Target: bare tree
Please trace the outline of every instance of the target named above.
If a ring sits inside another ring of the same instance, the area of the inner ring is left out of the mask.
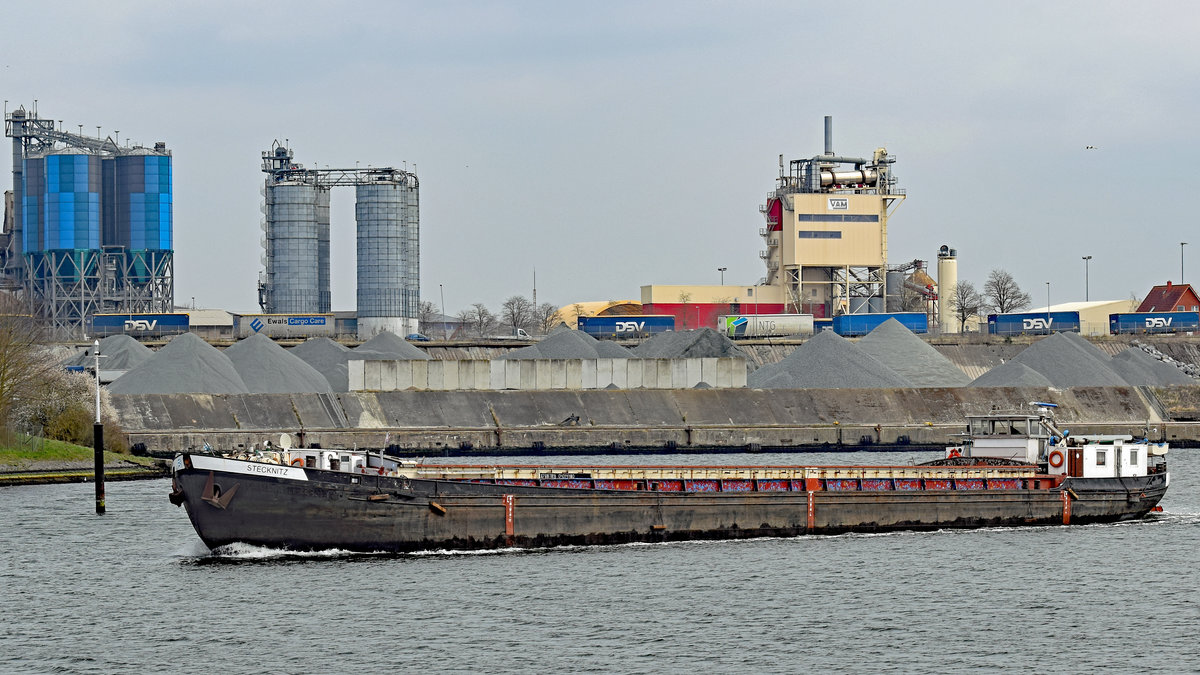
[[[8,429],[10,422],[10,415],[14,406],[24,397],[29,397],[42,389],[41,385],[57,364],[49,362],[42,354],[43,333],[20,301],[6,293],[0,293],[0,429]]]
[[[547,334],[564,321],[557,307],[550,303],[543,303],[536,308],[536,322],[541,334]]]
[[[1009,272],[1001,269],[994,269],[990,273],[983,287],[983,295],[986,299],[990,307],[998,313],[1006,313],[1019,311],[1028,308],[1032,303],[1031,296],[1022,290]]]
[[[483,303],[475,303],[467,311],[467,323],[470,327],[472,332],[478,337],[483,337],[491,333],[496,329],[497,323],[496,317]]]
[[[419,306],[418,315],[418,320],[421,332],[427,335],[431,332],[431,328],[436,324],[441,327],[443,320],[435,304],[430,301],[422,301]]]
[[[959,332],[964,332],[966,322],[972,318],[978,316],[984,299],[971,282],[959,280],[954,286],[952,294],[949,299],[955,317],[961,326]]]
[[[505,300],[501,305],[500,318],[501,322],[509,325],[514,329],[520,328],[531,331],[536,320],[536,308],[528,298],[518,295],[514,295]]]

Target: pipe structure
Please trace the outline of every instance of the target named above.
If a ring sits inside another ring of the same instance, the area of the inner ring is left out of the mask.
[[[826,115],[824,118],[824,154],[830,156],[834,155],[833,148],[833,140],[832,135],[833,131],[832,124],[832,116]]]

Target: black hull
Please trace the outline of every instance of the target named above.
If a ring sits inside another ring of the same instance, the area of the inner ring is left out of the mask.
[[[412,479],[311,470],[304,470],[307,481],[189,468],[176,470],[173,500],[184,506],[199,536],[210,549],[238,542],[267,547],[304,550],[392,551],[449,550],[743,538],[955,528],[1102,523],[1142,518],[1158,504],[1167,488],[1166,474],[1120,479],[1069,479],[1058,489],[968,490],[679,493],[566,489]]]

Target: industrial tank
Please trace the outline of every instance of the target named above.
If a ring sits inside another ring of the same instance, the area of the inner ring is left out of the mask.
[[[938,251],[938,297],[939,323],[942,333],[957,333],[958,325],[955,319],[955,296],[957,281],[957,250],[943,244]]]
[[[45,188],[42,220],[44,227],[42,234],[42,249],[53,250],[100,249],[101,162],[99,155],[64,152],[46,155],[44,163]]]
[[[317,313],[320,307],[320,261],[318,240],[317,187],[312,184],[296,182],[269,184],[266,191],[267,211],[267,261],[268,313],[302,314]]]
[[[357,254],[357,312],[359,337],[365,339],[386,330],[402,336],[416,331],[416,305],[419,301],[416,188],[403,179],[397,180],[384,180],[356,186]]]
[[[329,313],[331,309],[330,258],[330,189],[323,187],[318,187],[316,194],[316,211],[318,242],[318,258],[319,262],[318,273],[319,302],[318,313]]]
[[[173,200],[170,156],[154,154],[132,154],[115,157],[113,194],[116,204],[112,211],[115,217],[111,239],[105,240],[105,246],[121,246],[127,259],[128,282],[141,285],[151,282],[163,256],[169,255],[173,248]]]
[[[36,253],[44,250],[43,235],[43,208],[45,197],[45,159],[41,157],[23,159],[23,194],[14,196],[22,202],[21,212],[22,220],[22,250],[26,253]]]

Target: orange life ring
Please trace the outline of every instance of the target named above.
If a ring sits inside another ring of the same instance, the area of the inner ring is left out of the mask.
[[[1061,467],[1064,461],[1064,456],[1062,452],[1058,450],[1054,450],[1049,455],[1048,460],[1049,466],[1056,468]]]
[[[290,466],[303,466],[304,462],[304,458],[296,458],[290,461]]]
[[[948,456],[950,458],[957,458],[962,456],[959,448],[955,447],[950,449]]]

